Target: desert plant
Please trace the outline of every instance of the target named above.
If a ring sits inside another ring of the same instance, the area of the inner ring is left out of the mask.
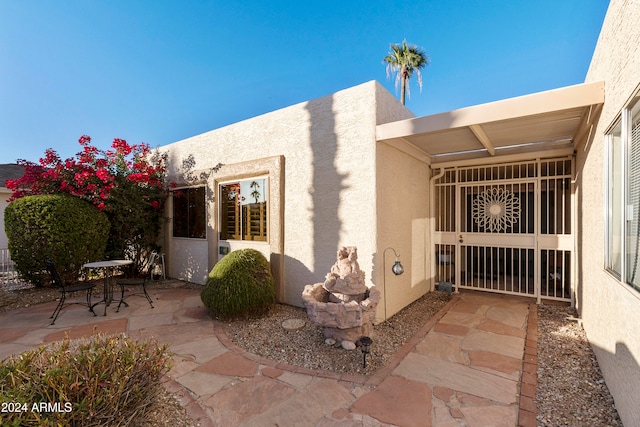
[[[45,260],[50,258],[63,277],[68,280],[76,279],[83,263],[102,259],[106,248],[110,225],[106,215],[91,204],[76,197],[63,194],[41,195],[24,197],[11,202],[5,210],[5,229],[8,239],[8,247],[17,269],[22,278],[40,286],[48,281]]]
[[[74,340],[66,339],[60,342],[38,348],[4,360],[0,364],[0,402],[12,402],[12,410],[2,414],[2,425],[75,426],[127,425],[144,420],[145,412],[161,387],[160,378],[167,370],[170,356],[165,345],[160,346],[156,341],[137,342],[122,335],[98,335],[88,339]]]
[[[201,295],[202,302],[218,317],[227,318],[242,315],[250,312],[255,313],[267,309],[275,300],[275,287],[269,264],[263,254],[254,249],[244,249],[231,252],[216,264],[210,273]]]

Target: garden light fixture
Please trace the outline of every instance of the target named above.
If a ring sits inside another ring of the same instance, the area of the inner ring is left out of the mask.
[[[359,339],[359,341],[361,345],[361,350],[363,354],[363,369],[366,368],[366,355],[370,353],[370,345],[374,342],[371,338],[367,336],[364,336]]]

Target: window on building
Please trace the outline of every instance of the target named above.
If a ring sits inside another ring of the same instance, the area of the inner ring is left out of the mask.
[[[267,241],[268,225],[268,181],[267,177],[263,177],[221,184],[219,193],[220,221],[220,240],[242,240]]]
[[[622,270],[622,236],[623,210],[622,187],[623,165],[621,131],[621,124],[619,121],[612,131],[607,135],[609,160],[607,186],[608,211],[607,230],[608,237],[607,260],[607,268],[621,278]]]
[[[634,289],[640,292],[640,103],[637,96],[632,103],[622,111],[620,118],[616,124],[607,135],[608,151],[607,208],[607,216],[606,227],[607,235],[606,268]]]
[[[206,216],[205,187],[191,187],[174,190],[173,194],[173,237],[199,238],[206,238]]]

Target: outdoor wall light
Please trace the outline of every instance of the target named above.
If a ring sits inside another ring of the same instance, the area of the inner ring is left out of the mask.
[[[364,336],[359,339],[359,341],[361,345],[361,350],[363,354],[363,369],[366,368],[366,355],[370,353],[370,347],[373,342],[371,338],[367,336]]]
[[[396,257],[396,259],[392,267],[392,271],[395,275],[399,275],[403,274],[404,270],[404,268],[399,260],[399,254],[391,247],[389,247],[384,250],[385,254],[387,250],[391,249]]]
[[[399,260],[399,254],[391,247],[387,247],[383,252],[383,272],[384,294],[383,296],[384,300],[384,314],[385,322],[387,319],[387,313],[386,304],[387,300],[386,295],[386,251],[391,249],[394,253],[396,259],[391,269],[394,275],[398,276],[404,273],[404,268]]]
[[[393,266],[392,267],[392,272],[396,275],[401,275],[404,271],[404,269],[402,265],[399,260],[396,260]]]

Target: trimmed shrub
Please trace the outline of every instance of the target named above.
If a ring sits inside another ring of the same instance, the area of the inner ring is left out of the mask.
[[[268,262],[262,253],[254,249],[244,249],[231,252],[216,264],[210,273],[201,295],[202,302],[217,316],[223,318],[229,318],[249,313],[254,313],[264,311],[275,301],[275,286]]]
[[[161,346],[155,341],[135,342],[121,334],[108,336],[98,335],[88,339],[64,341],[41,347],[4,360],[0,364],[0,402],[13,404],[8,411],[2,414],[2,425],[36,425],[40,426],[79,425],[128,425],[132,423],[139,423],[145,419],[145,411],[161,387],[160,378],[168,369],[169,354],[165,345]]]
[[[11,256],[21,277],[37,286],[41,286],[48,282],[49,278],[46,272],[45,259],[49,258],[53,261],[63,278],[67,280],[76,280],[83,263],[103,259],[108,238],[110,225],[106,215],[89,203],[73,196],[62,194],[57,195],[39,195],[23,197],[10,203],[5,210],[5,228],[8,239],[8,245]]]

